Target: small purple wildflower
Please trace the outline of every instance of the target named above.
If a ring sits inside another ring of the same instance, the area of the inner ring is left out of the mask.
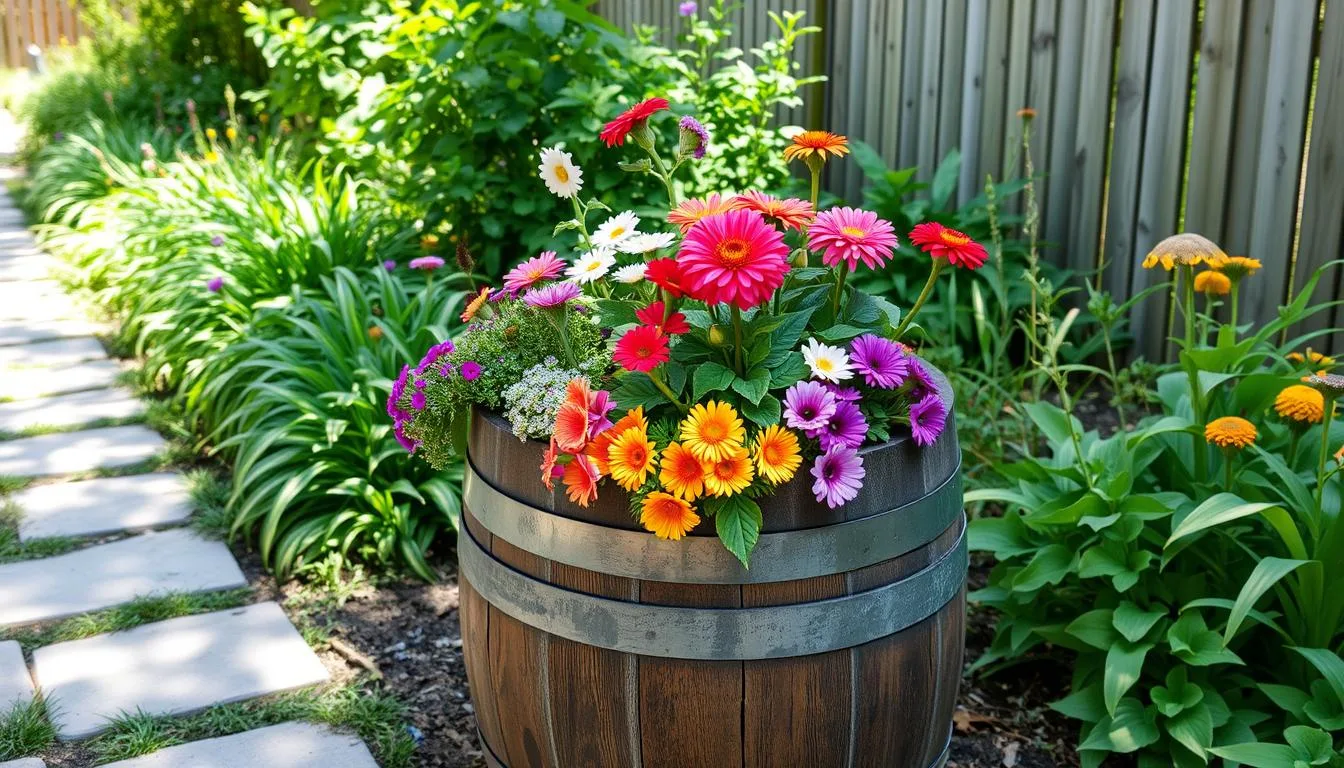
[[[872,334],[865,334],[851,341],[851,361],[858,372],[863,375],[868,386],[890,389],[901,386],[910,374],[910,362],[895,342]]]
[[[388,272],[393,272],[397,266],[397,261],[388,259],[390,260],[384,260],[383,265],[384,269]]]
[[[437,256],[432,255],[428,255],[412,259],[409,263],[409,268],[432,271],[445,266],[445,260]]]
[[[834,394],[815,381],[800,381],[791,386],[785,395],[784,416],[788,426],[797,429],[818,429],[825,426],[836,411],[837,404]]]
[[[220,292],[224,284],[224,278],[221,276],[216,276],[209,279],[206,284],[207,289],[212,293],[216,293]]]
[[[613,425],[609,418],[609,413],[616,407],[616,403],[610,399],[610,393],[604,390],[599,390],[594,393],[589,405],[589,439],[593,438]]]
[[[581,289],[577,284],[567,282],[549,284],[541,287],[528,290],[523,298],[528,305],[542,309],[554,309],[562,307],[581,294]]]
[[[397,423],[394,429],[394,435],[401,446],[410,453],[414,453],[420,444],[418,441],[412,441],[406,434],[404,429],[405,423]]]
[[[438,361],[442,357],[453,352],[455,348],[451,340],[444,340],[446,341],[434,345],[429,349],[414,370],[416,377],[423,376],[425,372],[431,370]]]
[[[689,17],[695,15],[698,9],[697,4],[694,0],[688,0],[679,4],[678,11],[680,16],[685,17]]]
[[[471,381],[478,379],[482,372],[482,368],[479,363],[472,361],[464,361],[461,366],[461,374],[464,380]]]
[[[947,409],[945,404],[940,397],[931,393],[926,396],[911,406],[909,415],[912,434],[915,443],[923,447],[933,444],[945,429],[946,423]]]
[[[810,430],[809,435],[818,438],[824,451],[840,446],[856,449],[862,445],[868,430],[867,422],[857,405],[852,402],[844,401],[838,403],[835,412],[829,421],[812,435]]]
[[[833,394],[837,402],[847,402],[856,403],[862,399],[862,395],[857,388],[844,386],[827,382],[822,382],[822,384],[827,390]]]
[[[836,508],[855,498],[862,487],[862,480],[865,474],[862,459],[853,448],[838,445],[817,458],[811,471],[815,480],[811,489],[819,502],[824,502],[831,508]]]
[[[417,388],[411,398],[411,406],[416,412],[423,411],[427,403],[425,394],[422,389]]]
[[[708,131],[696,118],[688,115],[681,118],[679,122],[680,150],[682,157],[691,154],[696,160],[703,157],[710,139]]]
[[[388,416],[396,420],[409,417],[409,414],[402,410],[399,403],[403,396],[411,373],[410,365],[405,365],[392,386],[386,409]]]
[[[919,358],[911,356],[907,358],[909,365],[909,378],[907,382],[910,386],[909,396],[912,401],[921,401],[927,396],[936,392],[934,381],[925,363]]]
[[[215,235],[210,239],[210,243],[212,247],[217,247],[221,246],[224,242],[224,238],[220,235]]]

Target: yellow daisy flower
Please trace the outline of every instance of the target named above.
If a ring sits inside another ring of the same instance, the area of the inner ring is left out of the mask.
[[[608,466],[612,477],[625,490],[633,492],[643,485],[648,475],[654,468],[656,449],[643,429],[633,427],[625,430],[614,439],[608,449]]]
[[[723,458],[709,463],[704,479],[706,492],[719,497],[730,496],[745,490],[752,482],[753,472],[750,454],[744,447],[737,446],[734,452]]]
[[[700,497],[704,492],[704,478],[709,469],[707,463],[698,458],[682,444],[673,441],[661,452],[659,481],[665,490],[682,499],[692,501]]]
[[[754,447],[754,458],[756,469],[761,476],[778,485],[785,483],[793,477],[801,462],[801,454],[798,440],[795,434],[775,423],[758,434]]]
[[[1232,282],[1228,276],[1220,272],[1211,269],[1197,273],[1194,280],[1194,290],[1210,296],[1219,295],[1226,295],[1231,292]]]
[[[698,458],[705,461],[718,461],[733,455],[742,448],[745,437],[745,428],[735,409],[726,403],[711,401],[694,406],[683,421],[680,428],[680,437],[684,445]]]
[[[700,518],[688,502],[663,492],[652,492],[642,502],[640,522],[648,530],[661,539],[678,540],[700,523]]]
[[[1238,282],[1243,278],[1252,275],[1262,267],[1260,260],[1242,256],[1229,257],[1223,262],[1212,267],[1224,274],[1234,282]]]

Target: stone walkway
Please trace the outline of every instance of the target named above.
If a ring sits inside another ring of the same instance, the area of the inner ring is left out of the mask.
[[[206,539],[186,527],[192,506],[183,477],[171,472],[138,472],[167,447],[162,437],[144,425],[93,426],[134,420],[144,414],[144,404],[116,384],[121,367],[109,358],[94,333],[99,330],[50,277],[58,266],[35,245],[10,197],[0,191],[0,476],[41,479],[5,499],[19,513],[18,536],[26,545],[50,536],[91,540],[64,555],[0,564],[0,627],[14,627],[107,609],[156,594],[226,590],[248,584],[226,544]],[[60,739],[75,740],[97,735],[123,713],[175,715],[326,682],[327,670],[276,603],[260,603],[239,608],[166,620],[119,632],[35,648],[26,657],[17,642],[0,642],[0,720],[41,691]],[[360,739],[309,724],[290,723],[174,747],[113,765],[123,768],[378,768]],[[41,759],[27,758],[0,763],[0,768],[45,768]],[[92,537],[116,537],[96,544]]]

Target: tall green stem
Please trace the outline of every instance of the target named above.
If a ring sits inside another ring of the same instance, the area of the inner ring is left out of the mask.
[[[835,293],[833,301],[833,315],[837,323],[840,318],[840,311],[843,300],[844,287],[849,270],[847,262],[841,262],[838,268]]]
[[[656,169],[656,174],[663,182],[667,190],[669,202],[668,205],[669,209],[676,208],[677,204],[677,197],[670,174],[656,148],[650,143],[647,148],[649,154]]]
[[[1330,436],[1330,430],[1335,404],[1335,398],[1327,396],[1325,400],[1325,405],[1322,423],[1322,437],[1319,456],[1317,477],[1318,479],[1316,496],[1318,517],[1323,517],[1323,495],[1326,479],[1326,474],[1325,470],[1329,456]]]
[[[1233,282],[1230,295],[1230,322],[1233,329],[1233,339],[1236,339],[1237,334],[1239,311],[1239,280]]]
[[[733,303],[732,308],[732,320],[734,328],[734,365],[735,371],[739,377],[745,377],[745,371],[743,363],[743,333],[741,312],[737,305]]]
[[[820,166],[814,167],[809,163],[809,169],[811,173],[811,195],[810,199],[814,210],[816,210],[819,199]]]
[[[1193,268],[1189,265],[1179,265],[1179,279],[1181,283],[1182,309],[1184,315],[1185,335],[1184,352],[1195,352],[1195,301],[1193,283]],[[1204,411],[1197,366],[1192,363],[1186,366],[1189,380],[1191,404],[1197,426],[1203,427],[1206,421]],[[1208,450],[1201,430],[1196,430],[1192,436],[1192,442],[1196,479],[1200,482],[1208,482]]]
[[[648,372],[648,376],[654,384],[668,399],[673,404],[680,410],[684,412],[688,410],[686,406],[664,381],[656,368]]]
[[[894,335],[898,341],[904,332],[930,296],[940,273],[947,262],[943,259],[934,259],[932,268],[928,279],[916,301],[897,328]]]

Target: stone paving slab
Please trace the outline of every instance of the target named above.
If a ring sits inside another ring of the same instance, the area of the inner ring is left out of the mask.
[[[212,591],[243,587],[248,583],[227,546],[223,542],[206,540],[187,528],[144,534],[83,549],[63,555],[0,565],[0,626],[27,624],[117,606],[141,597],[172,592]]]
[[[105,468],[115,468],[134,464],[152,458],[166,447],[166,442],[154,431],[142,425],[127,425],[73,432],[42,435],[5,441],[0,441],[0,475],[29,476],[43,476],[69,474]]]
[[[358,737],[336,732],[324,726],[297,722],[271,726],[223,737],[199,741],[168,748],[148,755],[107,765],[102,768],[379,768],[368,748]]]
[[[46,768],[45,764],[42,760],[35,758],[25,758],[22,759],[0,763],[0,768]]]
[[[129,391],[122,389],[101,389],[54,397],[20,400],[8,403],[0,403],[0,433],[8,432],[13,433],[37,427],[75,427],[106,419],[124,419],[142,415],[146,409],[145,403]]]
[[[180,474],[165,472],[64,483],[55,483],[37,486],[13,495],[10,499],[20,510],[19,537],[21,541],[54,536],[84,537],[122,531],[137,530],[184,522],[190,515],[193,508],[186,481]]]
[[[153,715],[189,714],[216,704],[232,702],[325,682],[329,678],[326,669],[276,603],[267,602],[230,610],[168,620],[116,633],[39,648],[33,654],[34,680],[56,704],[53,722],[62,740],[85,738],[106,729],[108,719],[137,710]]]
[[[106,351],[98,340],[90,336],[80,337],[0,347],[0,368],[45,367],[63,366],[107,357]]]
[[[56,271],[59,262],[42,253],[34,251],[28,251],[22,254],[0,258],[0,281],[16,281],[39,280],[46,278]],[[3,233],[0,233],[0,248],[10,251],[16,246],[2,244]]]
[[[116,383],[123,369],[113,360],[95,360],[68,366],[5,370],[0,372],[0,398],[19,400],[77,392],[91,389],[112,387]]]
[[[85,316],[73,298],[66,294],[58,282],[51,280],[36,280],[25,282],[0,282],[0,319],[9,322],[29,322],[67,318],[80,319]]]
[[[0,642],[0,719],[16,705],[26,703],[32,699],[34,692],[32,681],[19,643],[15,641]]]
[[[38,319],[16,320],[0,320],[0,346],[10,346],[50,340],[84,337],[107,330],[105,326],[76,318],[68,313],[65,317],[51,316]]]

